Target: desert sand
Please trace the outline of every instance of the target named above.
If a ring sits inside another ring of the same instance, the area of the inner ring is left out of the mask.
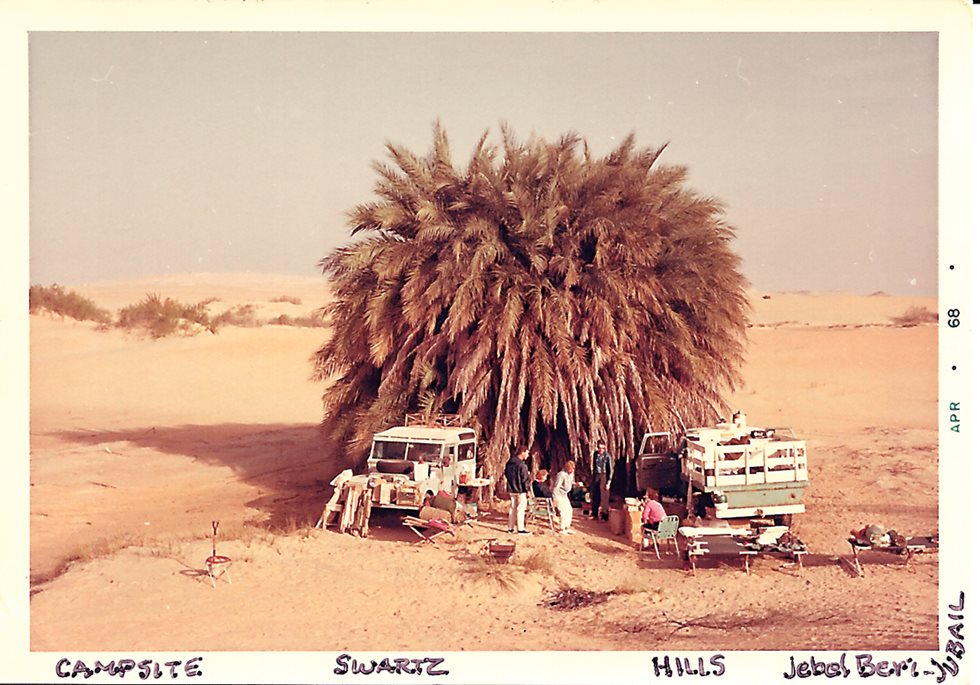
[[[913,305],[937,310],[936,299],[877,295],[756,293],[743,385],[730,400],[758,425],[791,425],[808,443],[812,483],[794,529],[810,548],[802,575],[774,559],[758,559],[749,576],[730,564],[708,565],[694,577],[674,555],[640,554],[630,540],[576,514],[573,535],[558,537],[538,526],[508,565],[488,564],[479,553],[487,538],[505,537],[506,520],[498,515],[424,546],[394,516],[375,516],[368,539],[313,528],[337,470],[337,453],[318,438],[321,386],[311,381],[311,355],[327,334],[323,329],[282,326],[219,329],[216,334],[149,340],[122,331],[43,316],[30,317],[31,650],[437,650],[850,649],[936,649],[939,560],[919,557],[909,567],[886,555],[867,555],[865,578],[855,578],[844,562],[848,530],[875,521],[911,534],[938,530],[937,325],[900,328],[890,322]],[[326,301],[325,283],[316,279],[220,274],[73,287],[110,310],[136,302],[150,291],[189,302],[218,297],[217,310],[251,302],[261,317],[305,314]],[[611,593],[606,602],[566,612],[542,606],[561,587]],[[211,551],[212,520],[220,521],[217,552],[233,558],[229,579],[213,587],[202,569]],[[282,295],[301,298],[301,305],[269,302]]]

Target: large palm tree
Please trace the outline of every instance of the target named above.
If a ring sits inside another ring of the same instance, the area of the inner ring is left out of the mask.
[[[352,464],[365,456],[372,433],[401,421],[407,411],[455,411],[480,429],[486,470],[498,474],[511,451],[523,444],[539,447],[546,461],[555,464],[569,457],[582,461],[589,443],[603,437],[616,457],[632,456],[644,431],[716,420],[723,405],[720,393],[737,385],[747,322],[746,284],[731,246],[734,233],[719,202],[684,187],[686,168],[657,162],[665,147],[637,149],[632,135],[609,155],[596,159],[578,136],[570,133],[553,142],[534,137],[521,144],[505,126],[500,146],[489,144],[484,133],[465,168],[454,168],[445,131],[436,123],[432,150],[422,158],[395,144],[386,145],[393,165],[377,164],[376,200],[349,211],[349,227],[360,240],[336,250],[320,262],[335,297],[324,309],[332,327],[331,337],[314,356],[317,378],[332,381],[324,393],[324,427],[333,438],[347,444]]]

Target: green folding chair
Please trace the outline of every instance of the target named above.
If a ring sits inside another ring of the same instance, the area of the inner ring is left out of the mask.
[[[660,560],[659,541],[672,541],[675,548],[675,553],[680,556],[677,540],[677,536],[680,523],[679,516],[673,515],[667,516],[659,522],[657,529],[644,528],[642,534],[644,539],[650,540],[658,558]]]

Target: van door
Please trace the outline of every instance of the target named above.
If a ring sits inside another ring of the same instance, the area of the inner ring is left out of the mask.
[[[443,453],[442,466],[440,480],[440,489],[455,496],[456,489],[457,467],[457,453],[455,445],[443,446]]]

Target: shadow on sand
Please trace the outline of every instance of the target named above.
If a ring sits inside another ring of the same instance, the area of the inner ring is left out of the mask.
[[[260,525],[272,528],[281,527],[292,521],[315,523],[332,489],[328,482],[346,466],[346,460],[337,448],[327,442],[315,424],[230,424],[158,426],[137,429],[104,431],[92,430],[63,431],[56,434],[59,438],[79,444],[96,446],[122,442],[168,454],[185,456],[207,464],[227,467],[243,482],[256,487],[262,492],[261,496],[245,504],[267,515]]]

